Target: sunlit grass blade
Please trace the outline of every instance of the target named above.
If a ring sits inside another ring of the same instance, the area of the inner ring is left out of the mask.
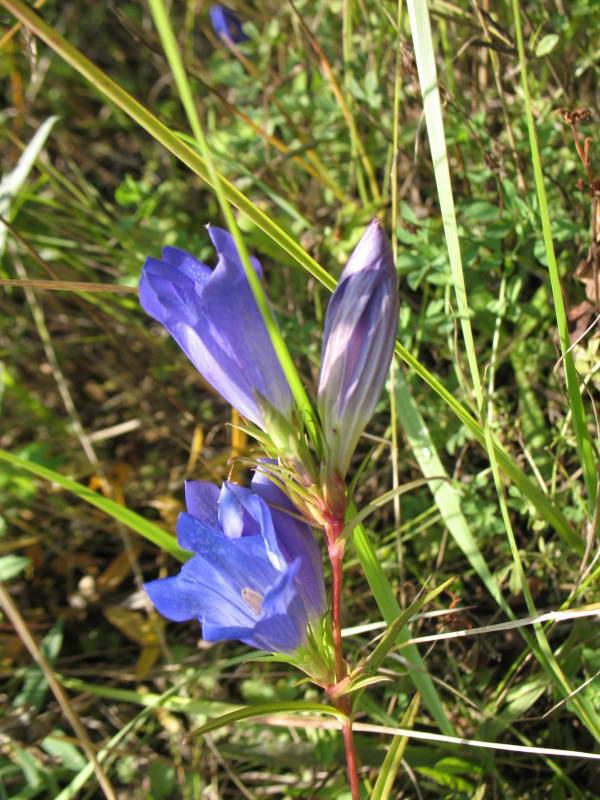
[[[255,300],[272,343],[274,350],[291,389],[305,425],[315,445],[319,446],[317,429],[314,424],[314,413],[312,406],[276,321],[275,317],[259,278],[250,262],[249,254],[233,213],[219,174],[213,162],[175,37],[163,0],[149,0],[149,4],[184,108],[198,147],[207,166],[209,178],[230,232],[234,240]]]
[[[408,737],[395,737],[389,747],[379,772],[375,786],[371,795],[371,800],[388,800],[391,796],[393,785],[408,743]],[[420,702],[420,696],[416,694],[405,711],[400,721],[400,728],[413,728]]]
[[[52,115],[41,124],[21,154],[15,167],[0,180],[0,218],[11,219],[11,206],[20,189],[25,182],[30,171],[45,143],[58,117]],[[0,223],[0,260],[4,252],[7,234],[7,227]]]
[[[548,268],[565,372],[568,398],[573,420],[573,425],[588,497],[588,505],[590,516],[595,512],[598,481],[598,476],[595,452],[587,425],[586,416],[573,357],[570,347],[570,337],[552,235],[552,228],[542,169],[541,160],[529,90],[527,71],[527,62],[521,24],[520,5],[519,0],[512,0],[512,5],[518,49],[521,78],[531,157]]]
[[[53,470],[36,463],[23,459],[4,450],[0,450],[0,459],[10,464],[16,468],[25,470],[46,480],[54,483],[71,492],[86,502],[98,508],[116,520],[122,523],[180,561],[185,562],[190,558],[191,554],[179,547],[174,537],[169,534],[161,528],[127,508],[95,492],[83,485]]]
[[[477,409],[482,412],[483,395],[476,355],[463,269],[444,130],[444,124],[438,83],[434,49],[427,3],[416,0],[407,0],[407,7],[410,19],[411,30],[427,129],[438,196],[459,316]]]
[[[501,608],[511,617],[512,612],[502,595],[500,588],[490,571],[473,535],[461,508],[460,491],[447,481],[440,480],[429,484],[445,525],[485,586]],[[437,451],[424,420],[412,396],[402,373],[398,370],[396,374],[396,383],[395,390],[399,421],[406,434],[409,444],[423,474],[426,478],[446,475],[446,471]]]

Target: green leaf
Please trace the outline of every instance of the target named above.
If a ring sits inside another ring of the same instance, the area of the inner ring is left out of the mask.
[[[559,40],[559,36],[556,34],[546,34],[538,43],[535,50],[535,55],[538,57],[542,57],[548,55],[555,47]]]
[[[42,748],[50,755],[61,762],[62,766],[71,771],[77,772],[85,767],[87,760],[81,753],[71,742],[66,740],[66,735],[61,729],[53,732],[50,736],[45,737],[41,743]]]
[[[148,768],[151,790],[151,797],[155,800],[161,800],[174,797],[177,789],[177,776],[174,767],[164,763],[163,759],[157,759],[150,762]]]
[[[19,575],[31,562],[29,558],[23,556],[19,556],[12,554],[0,557],[0,581],[7,581]]]
[[[400,633],[409,619],[420,611],[422,607],[428,604],[451,584],[456,578],[451,577],[439,586],[427,593],[417,597],[396,619],[387,629],[383,637],[361,667],[357,667],[357,672],[360,676],[372,674],[379,668],[388,654],[396,644]]]
[[[343,713],[331,706],[323,704],[301,701],[287,701],[281,702],[259,704],[245,707],[213,719],[193,732],[193,735],[201,735],[212,731],[229,724],[240,721],[270,715],[304,711],[323,713],[342,719],[346,718]]]

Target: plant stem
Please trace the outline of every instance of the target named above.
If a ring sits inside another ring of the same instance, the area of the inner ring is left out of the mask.
[[[346,665],[343,656],[341,630],[341,602],[344,548],[344,541],[332,536],[327,546],[332,569],[332,621],[335,662],[335,673],[336,683],[340,683],[346,676]]]
[[[341,629],[341,605],[343,561],[345,542],[340,535],[344,528],[344,519],[331,519],[326,526],[326,536],[330,561],[332,569],[332,626],[335,662],[335,676],[336,682],[334,689],[338,688],[347,675],[347,666],[343,656]],[[347,768],[348,779],[351,791],[352,800],[360,800],[360,794],[356,753],[353,740],[351,715],[352,709],[352,702],[349,695],[343,694],[334,698],[335,705],[346,714],[346,718],[343,722],[342,729]]]
[[[360,800],[360,788],[358,776],[357,761],[352,729],[352,719],[348,717],[342,722],[342,729],[347,768],[348,779],[351,791],[352,800]]]

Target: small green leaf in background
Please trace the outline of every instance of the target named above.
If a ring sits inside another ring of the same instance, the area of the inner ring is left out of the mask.
[[[22,689],[15,697],[13,703],[14,708],[21,706],[32,707],[40,711],[43,706],[48,688],[46,677],[37,664],[33,664],[25,669],[25,676]],[[58,620],[43,638],[40,649],[51,665],[59,655],[63,642],[63,620]]]
[[[65,732],[61,730],[54,730],[52,734],[44,738],[41,744],[42,748],[50,755],[59,761],[63,767],[73,772],[77,772],[83,769],[87,762],[86,758],[82,755],[79,749],[69,741]]]
[[[177,776],[174,768],[159,760],[153,760],[148,767],[148,775],[150,780],[151,792],[151,797],[155,800],[166,800],[173,797],[177,787]]]
[[[23,556],[19,556],[12,554],[0,557],[0,581],[7,581],[15,577],[25,570],[31,563],[29,558]]]
[[[548,55],[556,46],[559,40],[559,36],[556,34],[546,34],[538,43],[535,50],[535,55],[538,57],[542,57]]]

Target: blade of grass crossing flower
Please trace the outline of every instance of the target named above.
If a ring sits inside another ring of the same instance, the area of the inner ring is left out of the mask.
[[[588,505],[590,516],[594,511],[597,491],[598,479],[594,450],[586,422],[586,417],[570,344],[568,326],[553,243],[550,217],[543,177],[540,154],[528,85],[527,67],[520,15],[520,0],[512,0],[513,13],[517,42],[521,78],[532,163],[540,216],[557,323],[564,363],[568,397],[573,419],[573,426],[588,496]]]
[[[173,536],[129,509],[101,495],[81,484],[53,470],[38,464],[26,460],[0,449],[0,459],[19,469],[23,469],[48,481],[55,483],[88,503],[95,506],[153,543],[182,562],[187,561],[191,554],[179,547]]]
[[[311,438],[318,445],[318,434],[313,420],[314,413],[311,404],[280,331],[260,281],[250,262],[249,255],[209,150],[175,37],[163,0],[148,0],[150,8],[182,102],[199,150],[206,164],[211,182],[229,230],[233,237],[243,265],[248,281],[279,361]]]
[[[408,743],[408,737],[395,737],[389,747],[378,774],[377,780],[371,796],[370,800],[389,800],[398,771]],[[420,702],[420,697],[418,692],[412,699],[401,719],[399,727],[407,729],[413,729]]]
[[[390,167],[391,219],[391,233],[390,238],[394,263],[397,264],[398,241],[396,234],[398,219],[398,158],[400,143],[400,92],[402,77],[402,65],[400,32],[402,28],[403,8],[403,0],[398,0],[396,26],[397,31],[393,110],[392,155]],[[394,387],[396,383],[396,371],[399,365],[393,357],[390,368],[390,378],[387,388],[390,401],[390,413],[392,460],[392,481],[393,489],[397,489],[399,482],[398,432],[396,398]],[[402,588],[405,582],[404,555],[402,539],[400,533],[401,519],[400,496],[394,496],[393,503],[394,520],[397,533],[396,542],[398,561],[399,584]],[[400,592],[400,602],[404,605],[404,591],[401,587]]]
[[[402,612],[391,586],[363,525],[357,525],[352,535],[352,542],[363,567],[364,572],[381,614],[388,625],[392,625]],[[403,655],[412,666],[409,670],[410,678],[422,696],[425,704],[441,730],[448,735],[453,735],[454,728],[448,718],[436,688],[415,645],[408,645],[403,650]],[[405,626],[397,637],[397,644],[404,644],[412,637]]]
[[[110,101],[127,114],[163,146],[197,175],[211,185],[210,177],[204,159],[141,104],[113,81],[20,0],[0,0],[0,4],[9,10],[105,96]],[[226,179],[221,177],[221,182],[228,199],[304,269],[328,289],[333,290],[337,282],[297,242]],[[575,533],[557,505],[531,482],[510,456],[495,443],[500,467],[511,479],[523,494],[536,508],[542,517],[578,552],[583,552],[583,542]],[[444,401],[483,447],[484,441],[483,429],[470,413],[404,346],[396,342],[396,352]]]
[[[466,291],[458,234],[444,130],[444,126],[428,7],[427,3],[416,0],[407,0],[407,5],[420,85],[437,190],[460,320],[477,408],[482,412],[483,394],[478,368]]]

